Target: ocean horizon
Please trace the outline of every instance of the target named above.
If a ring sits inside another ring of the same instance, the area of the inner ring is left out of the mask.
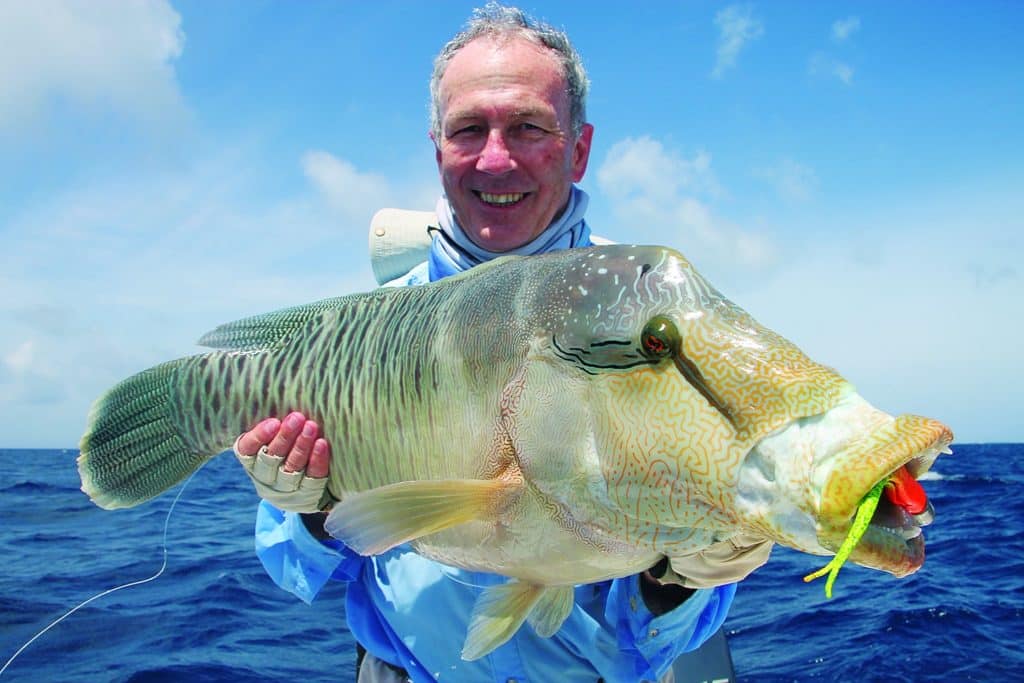
[[[4,522],[0,540],[6,567],[0,578],[0,667],[39,631],[76,605],[116,586],[139,583],[92,600],[29,644],[0,676],[0,681],[266,681],[288,677],[312,682],[354,679],[354,644],[344,622],[344,584],[331,584],[310,607],[273,585],[254,556],[252,532],[257,497],[231,457],[214,457],[187,485],[169,518],[174,491],[136,508],[114,511],[99,510],[79,489],[74,449],[0,449],[6,473],[0,485],[0,510]],[[826,560],[777,547],[768,563],[740,585],[726,628],[738,681],[871,681],[1024,680],[1024,500],[1016,491],[1024,482],[1024,444],[953,444],[954,456],[942,456],[922,482],[936,510],[935,522],[926,529],[927,559],[921,571],[904,579],[850,565],[842,568],[831,600],[824,598],[823,581],[804,584],[801,578]],[[165,525],[167,567],[157,579],[147,581],[163,564]]]

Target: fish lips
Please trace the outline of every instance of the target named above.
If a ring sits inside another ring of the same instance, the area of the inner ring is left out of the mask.
[[[949,453],[948,445],[954,440],[951,430],[939,421],[912,415],[902,415],[886,426],[851,442],[837,456],[823,488],[820,505],[818,538],[821,545],[834,551],[840,547],[848,532],[861,501],[878,482],[885,481],[902,466],[916,479],[929,470],[940,453]],[[888,572],[898,577],[913,573],[923,565],[925,557],[925,541],[921,528],[932,522],[935,513],[929,504],[921,514],[912,515],[883,496],[867,530],[849,558],[855,563]]]

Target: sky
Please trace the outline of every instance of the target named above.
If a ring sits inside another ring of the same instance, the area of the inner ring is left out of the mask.
[[[934,3],[848,2],[645,2],[641,3],[527,2],[521,7],[568,32],[582,54],[592,83],[587,117],[597,129],[583,188],[592,197],[587,219],[595,233],[617,241],[665,244],[679,249],[729,298],[853,382],[866,399],[892,413],[916,413],[947,422],[962,442],[1024,441],[1024,178],[1024,4],[1014,2]],[[194,341],[219,323],[293,304],[373,288],[366,243],[370,218],[379,207],[432,209],[440,191],[432,144],[427,136],[429,74],[434,54],[462,25],[477,2],[332,2],[41,0],[0,4],[0,325],[0,447],[76,448],[92,401],[113,382],[161,361],[201,351]]]

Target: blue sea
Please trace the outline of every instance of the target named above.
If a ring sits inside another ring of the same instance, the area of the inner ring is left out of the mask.
[[[926,530],[928,559],[920,572],[903,580],[847,564],[838,578],[833,599],[825,600],[822,581],[805,585],[800,578],[824,561],[777,547],[770,562],[742,584],[726,628],[739,681],[1024,681],[1024,444],[954,445],[955,455],[941,457],[923,484],[937,512],[934,524]],[[77,610],[26,647],[0,677],[0,683],[19,681],[352,681],[355,645],[344,627],[343,585],[333,583],[311,607],[276,589],[253,556],[252,526],[257,499],[230,456],[212,460],[187,486],[166,526],[167,566],[160,578],[110,593]],[[165,524],[173,493],[134,509],[111,512],[98,509],[79,491],[73,450],[0,450],[4,472],[0,480],[0,557],[0,666],[34,635],[72,607],[109,588],[154,576],[164,561]]]

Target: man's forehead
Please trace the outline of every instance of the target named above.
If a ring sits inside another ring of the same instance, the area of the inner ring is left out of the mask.
[[[452,57],[439,83],[441,92],[450,95],[453,88],[474,82],[484,86],[490,84],[496,87],[521,81],[525,76],[538,85],[543,85],[544,81],[558,81],[565,86],[565,75],[560,63],[550,49],[523,38],[499,39],[487,36],[482,36],[468,43]]]
[[[567,82],[560,63],[549,49],[522,38],[500,39],[484,36],[470,42],[453,56],[440,82],[440,99],[446,120],[477,117],[485,106],[499,104],[502,97],[508,97],[514,106],[514,116],[525,118],[541,115],[550,116],[554,108],[568,104]]]

